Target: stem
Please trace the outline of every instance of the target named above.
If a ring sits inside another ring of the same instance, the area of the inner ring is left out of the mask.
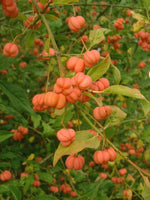
[[[75,189],[74,184],[73,184],[71,179],[72,178],[70,174],[70,171],[68,170],[67,171],[64,171],[64,174],[67,176],[68,179],[71,186],[78,196],[80,195],[77,193],[76,189]],[[59,160],[60,160],[65,170],[65,166],[64,163],[62,159]],[[68,171],[68,172],[67,172]],[[68,173],[69,172],[69,173]]]
[[[81,36],[81,40],[83,45],[86,50],[87,52],[88,50]]]
[[[48,71],[46,84],[46,94],[48,91],[48,86],[50,74],[51,66],[49,61],[49,66]]]
[[[32,23],[30,23],[21,34],[19,34],[13,39],[12,43],[15,43],[16,39],[21,36],[25,34],[29,27]]]
[[[36,0],[32,0],[34,4],[35,5],[37,10],[38,10],[39,14],[39,15],[41,18],[46,27],[51,39],[52,44],[56,52],[57,62],[58,60],[59,68],[60,76],[63,77],[64,77],[64,73],[65,74],[63,69],[63,65],[61,61],[61,59],[60,52],[55,40],[52,32],[46,19],[44,15],[40,13],[40,11],[39,7],[38,7],[36,2],[34,1]]]
[[[49,158],[53,156],[53,153],[51,153],[51,154],[44,158],[40,163],[41,164],[42,164],[48,160]]]
[[[43,134],[39,131],[30,126],[27,127],[32,130],[38,134],[43,138]]]
[[[63,122],[64,122],[65,114],[66,116],[67,107],[65,105],[65,109],[61,120],[61,126],[62,124],[63,128],[66,128]]]
[[[44,15],[41,15],[41,17],[44,23],[45,24],[49,34],[51,38],[52,44],[56,52],[56,56],[58,61],[59,67],[60,76],[63,77],[64,77],[64,73],[65,74],[63,69],[63,65],[61,61],[60,52],[57,45],[51,30]]]
[[[135,119],[125,120],[119,123],[122,124],[129,122],[130,122],[134,121],[132,122],[137,121],[147,121],[147,119],[145,118],[141,119]]]
[[[142,10],[140,9],[145,10],[145,8],[139,7],[135,7],[135,8],[131,6],[120,5],[108,4],[108,3],[104,5],[98,4],[99,3],[95,4],[97,3],[94,4],[96,6],[100,6],[100,7],[104,6],[109,7],[111,6],[116,7],[124,8],[137,9]],[[74,3],[74,6],[93,6],[93,4],[94,3]]]
[[[103,11],[99,13],[99,14],[96,18],[97,21],[101,16],[103,16],[106,11],[108,10],[109,6],[107,6]],[[111,6],[112,6],[112,5],[111,4]]]
[[[67,54],[69,54],[72,48],[78,41],[77,39],[76,41],[71,44],[70,47],[66,53]]]

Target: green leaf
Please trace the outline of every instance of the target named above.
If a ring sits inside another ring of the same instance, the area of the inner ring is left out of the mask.
[[[116,128],[114,127],[110,127],[105,130],[105,134],[108,139],[110,139],[116,135]]]
[[[0,165],[0,167],[5,169],[11,167],[12,167],[10,162],[2,162],[1,160]]]
[[[142,195],[144,199],[145,200],[150,200],[150,187],[149,187],[145,185],[143,191],[142,190]]]
[[[40,1],[42,4],[46,4],[47,2],[47,0],[40,0]]]
[[[11,17],[10,22],[23,21],[27,20],[27,16],[22,13],[18,13],[18,16],[16,18],[12,18]]]
[[[17,157],[17,152],[16,154],[12,152],[6,152],[4,151],[0,153],[0,158],[3,159],[12,159]]]
[[[71,106],[69,106],[69,110],[68,108],[65,114],[65,117],[63,123],[67,125],[67,122],[71,120],[74,114],[73,109],[73,107]]]
[[[25,195],[31,186],[34,180],[34,178],[31,174],[27,179],[26,177],[26,181],[23,189],[23,192]]]
[[[142,95],[138,89],[133,89],[126,86],[120,85],[113,85],[103,91],[104,93],[108,93],[121,95],[135,98],[140,99],[143,107],[143,112],[144,110],[145,116],[150,110],[150,102]]]
[[[11,167],[15,169],[15,170],[19,170],[21,165],[21,161],[22,160],[18,159],[18,156],[17,158],[11,161]]]
[[[50,125],[45,122],[42,122],[42,126],[44,130],[43,129],[43,133],[45,136],[49,136],[54,134],[54,130]]]
[[[144,153],[144,157],[147,163],[150,164],[150,149],[147,149]]]
[[[144,5],[144,8],[148,9],[147,10],[147,12],[150,6],[150,1],[148,0],[142,0]]]
[[[115,106],[110,106],[112,109],[112,113],[107,119],[105,125],[105,127],[108,127],[113,126],[118,124],[125,118],[127,114],[120,109],[119,107]]]
[[[29,30],[26,35],[24,39],[25,39],[25,45],[26,49],[28,49],[32,46],[33,46],[36,35],[35,36],[35,31],[33,30]]]
[[[77,131],[76,134],[75,141],[71,143],[68,147],[65,147],[60,144],[59,145],[54,155],[53,166],[55,166],[58,161],[61,157],[65,155],[69,155],[77,153],[81,151],[86,148],[92,148],[96,149],[99,146],[100,142],[97,137],[94,136],[90,133],[86,131]]]
[[[90,48],[91,48],[96,45],[99,44],[101,44],[99,43],[105,39],[103,32],[103,30],[101,29],[93,29],[95,30],[91,30],[89,34],[89,43],[88,41]]]
[[[45,47],[44,48],[47,53],[49,53],[50,43],[50,34],[45,42]]]
[[[15,134],[14,133],[7,131],[0,131],[0,142],[2,142],[11,137]]]
[[[146,100],[141,100],[142,107],[145,115],[147,115],[150,111],[150,102],[149,102]]]
[[[103,91],[105,92],[103,93],[108,93],[122,95],[135,98],[140,99],[144,99],[145,101],[145,97],[141,94],[139,90],[130,88],[126,86],[120,85],[113,85],[111,86]]]
[[[93,189],[92,195],[90,199],[93,200],[95,200],[98,195],[98,191],[101,183],[100,181]]]
[[[34,198],[30,199],[33,200],[59,200],[55,197],[50,195],[41,195],[43,196],[38,196]]]
[[[121,76],[120,72],[117,67],[116,67],[112,64],[111,64],[113,72],[114,77],[116,84],[119,84],[121,79]]]
[[[37,128],[40,124],[41,120],[41,116],[35,113],[31,116],[32,121],[33,119],[33,124],[34,128]]]
[[[21,192],[19,188],[17,186],[16,182],[10,182],[12,183],[7,183],[0,186],[0,193],[11,192],[12,196],[13,196],[13,200],[22,200]]]
[[[147,141],[149,145],[150,143],[150,133],[149,135],[150,131],[150,127],[148,128],[146,130],[146,128],[143,130],[142,135],[142,140],[143,138],[146,143]]]
[[[49,173],[38,173],[38,175],[40,179],[41,180],[46,182],[51,183],[53,182],[53,178],[51,174]]]
[[[6,185],[2,184],[4,185],[0,185],[0,194],[8,192],[8,187],[7,189]]]
[[[71,2],[79,2],[79,0],[54,0],[54,4],[67,4]]]
[[[0,104],[0,110],[7,115],[9,115],[9,114],[13,115],[15,120],[18,122],[22,123],[23,126],[27,126],[28,122],[23,116],[24,115],[22,115],[16,110],[12,107],[7,106],[2,104]]]
[[[95,200],[109,200],[109,198],[105,195],[107,186],[103,191],[103,189],[101,189],[101,188],[105,182],[99,181],[100,182],[92,183],[84,182],[80,184],[81,191],[84,191],[84,196],[80,198],[82,199],[80,200],[88,200],[86,199]],[[104,194],[104,191],[105,190],[105,192]]]
[[[137,149],[144,146],[144,143],[140,138],[137,142]]]
[[[87,74],[91,77],[93,81],[95,81],[101,77],[102,75],[106,73],[109,68],[110,64],[111,64],[111,60],[109,56],[107,56],[102,62],[96,65],[89,70]]]
[[[0,86],[2,90],[7,96],[11,102],[12,106],[18,111],[27,112],[31,114],[33,113],[33,111],[29,103],[27,96],[25,92],[22,88],[17,85],[11,83],[7,83],[3,82],[0,81]]]
[[[19,188],[13,185],[8,185],[8,189],[12,194],[15,200],[22,200],[22,197],[21,192]]]
[[[49,14],[45,14],[45,18],[49,21],[58,21],[60,19],[54,15]]]

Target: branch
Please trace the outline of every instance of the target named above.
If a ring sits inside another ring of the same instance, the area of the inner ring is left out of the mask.
[[[36,2],[34,1],[36,0],[32,0],[34,4],[35,5],[37,10],[38,10],[39,14],[39,15],[41,18],[46,27],[51,39],[52,43],[53,46],[56,52],[57,62],[58,60],[59,68],[60,76],[63,77],[64,77],[64,73],[65,74],[63,69],[63,65],[61,61],[60,52],[55,40],[52,32],[46,19],[44,15],[40,13],[40,10]]]

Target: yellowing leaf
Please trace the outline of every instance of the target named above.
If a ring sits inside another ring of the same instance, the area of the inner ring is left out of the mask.
[[[35,158],[35,154],[31,153],[27,159],[29,162],[29,160],[33,160]]]
[[[144,180],[145,185],[150,188],[150,183],[148,177],[144,176],[142,176]]]
[[[129,54],[132,55],[132,48],[129,48],[128,51]]]
[[[60,115],[64,114],[65,110],[65,108],[60,109],[58,110],[59,109],[55,109],[54,113],[56,116],[60,116]]]
[[[33,143],[35,139],[35,138],[36,137],[32,136],[27,140],[31,143]]]
[[[77,131],[76,134],[75,141],[72,143],[67,147],[65,147],[60,144],[59,145],[54,155],[53,166],[55,166],[58,161],[61,157],[65,155],[69,155],[77,153],[81,151],[86,148],[92,148],[96,149],[99,146],[100,142],[98,138],[94,136],[90,133],[86,131]]]
[[[143,147],[144,145],[143,141],[139,139],[137,143],[137,148]]]
[[[101,44],[99,43],[105,39],[103,32],[103,30],[101,29],[93,29],[95,30],[91,30],[89,36],[89,44],[90,48],[98,44]]]
[[[60,49],[62,53],[65,49],[66,48],[62,45],[60,48]]]
[[[135,180],[131,174],[128,174],[126,178],[127,183],[128,182],[130,182],[134,183],[135,181]]]
[[[131,11],[132,17],[138,20],[141,20],[139,19],[144,18],[144,16],[138,13],[136,13],[133,11]]]
[[[61,57],[61,61],[64,62],[65,62],[69,59],[66,57]]]
[[[108,46],[109,45],[105,44],[104,45],[102,48],[103,51],[107,51],[108,50]]]
[[[144,26],[145,22],[145,20],[143,19],[138,20],[136,23],[133,24],[133,32],[137,32]]]
[[[103,24],[104,24],[104,23],[109,21],[109,19],[104,16],[101,16],[100,19],[100,23]]]
[[[128,189],[127,192],[127,200],[132,200],[132,190]]]
[[[146,185],[145,184],[143,191],[142,190],[142,195],[144,199],[145,200],[150,200],[150,187],[149,187]]]
[[[144,16],[138,13],[136,13],[133,11],[131,11],[132,15],[133,18],[137,19],[137,22],[133,24],[133,30],[134,32],[138,32],[144,25],[146,23],[148,23],[148,19],[147,21]]]

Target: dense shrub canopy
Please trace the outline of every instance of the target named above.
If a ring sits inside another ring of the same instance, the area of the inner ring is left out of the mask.
[[[105,199],[150,200],[150,173],[149,169],[150,163],[150,85],[150,16],[149,12],[150,4],[149,0],[112,0],[108,1],[76,0],[0,0],[0,143],[0,199],[29,200],[56,200],[60,199],[101,200]]]

